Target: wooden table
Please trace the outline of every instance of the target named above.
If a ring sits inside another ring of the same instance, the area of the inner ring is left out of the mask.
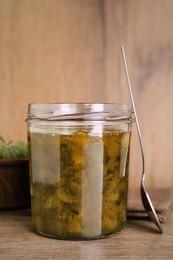
[[[69,259],[74,260],[82,259],[83,260],[88,259],[92,260],[123,259],[173,259],[173,211],[168,220],[163,226],[164,230],[164,234],[159,234],[154,225],[149,220],[129,219],[128,220],[126,228],[119,234],[113,237],[98,240],[84,241],[70,241],[47,238],[35,233],[32,228],[30,212],[27,210],[19,210],[15,211],[0,211],[0,260],[13,259],[11,260],[20,259],[24,260],[27,259],[59,259],[65,260]]]

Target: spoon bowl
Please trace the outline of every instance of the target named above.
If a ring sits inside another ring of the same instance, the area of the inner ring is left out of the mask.
[[[143,205],[150,218],[156,225],[161,233],[163,233],[163,230],[159,220],[152,203],[148,193],[146,189],[143,181],[142,180],[141,187],[141,197]]]

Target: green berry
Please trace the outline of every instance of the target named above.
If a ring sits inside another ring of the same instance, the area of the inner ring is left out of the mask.
[[[3,140],[1,138],[0,141],[0,158],[3,158],[3,152],[4,150],[6,145],[5,144]]]
[[[28,148],[26,144],[20,141],[12,143],[11,143],[6,146],[3,150],[2,154],[3,158],[24,158],[28,156]]]
[[[4,138],[0,135],[0,142],[1,140],[4,144],[5,142]]]

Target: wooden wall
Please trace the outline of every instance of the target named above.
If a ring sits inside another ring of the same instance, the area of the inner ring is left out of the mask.
[[[173,143],[172,139],[173,117],[173,0],[167,0],[27,0],[0,0],[0,134],[4,135],[9,140],[26,139],[26,126],[25,121],[28,103],[35,102],[129,102],[129,98],[120,51],[120,45],[124,44],[129,67],[144,144],[147,164],[146,186],[173,186]],[[136,132],[134,127],[131,150],[130,185],[138,187],[141,175],[140,152]]]

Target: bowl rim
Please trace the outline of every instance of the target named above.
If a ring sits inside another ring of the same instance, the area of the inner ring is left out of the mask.
[[[27,158],[0,158],[0,165],[12,165],[21,164],[25,164],[29,162],[29,159]]]

